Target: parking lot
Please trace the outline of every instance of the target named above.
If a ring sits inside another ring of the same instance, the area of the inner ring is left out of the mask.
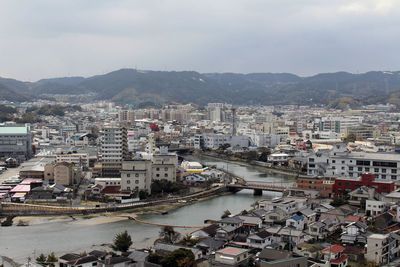
[[[20,168],[22,167],[19,167],[15,168],[9,168],[0,175],[0,184],[4,181],[11,177],[16,175],[19,174]]]

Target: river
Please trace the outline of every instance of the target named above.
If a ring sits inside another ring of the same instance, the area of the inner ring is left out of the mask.
[[[97,218],[59,221],[37,224],[26,227],[17,226],[5,227],[0,227],[0,255],[8,256],[21,263],[26,262],[28,257],[35,258],[41,253],[49,254],[51,252],[55,252],[57,256],[70,252],[90,251],[95,244],[97,249],[99,245],[111,243],[116,234],[126,230],[132,237],[135,248],[145,248],[150,247],[159,234],[160,227],[142,224],[126,219],[119,219],[101,216]],[[256,200],[262,198],[272,198],[280,195],[280,193],[268,192],[262,196],[253,196],[252,190],[244,190],[233,195],[222,196],[179,208],[164,215],[142,215],[139,219],[163,224],[201,226],[206,219],[219,219],[225,210],[229,209],[233,215],[245,209],[249,209]],[[277,182],[287,180],[286,176],[263,172],[253,168],[231,163],[221,162],[204,158],[198,158],[203,164],[216,165],[220,168],[227,168],[231,172],[249,181],[270,181]],[[194,230],[185,230],[186,233]]]

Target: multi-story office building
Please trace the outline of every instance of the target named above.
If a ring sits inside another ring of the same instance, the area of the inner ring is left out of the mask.
[[[314,153],[308,156],[308,175],[319,176],[342,177],[359,177],[364,173],[373,173],[376,179],[389,180],[400,180],[400,153],[386,153],[376,152],[378,153],[361,152],[347,151],[347,144],[335,144],[332,150]]]
[[[127,130],[125,127],[106,127],[102,130],[101,145],[101,151],[102,175],[104,177],[120,177],[120,172],[122,165],[122,161],[128,158],[128,153]]]
[[[4,158],[10,157],[14,158],[20,161],[26,160],[32,157],[32,137],[29,123],[22,126],[20,125],[8,125],[2,124],[0,127],[0,157],[6,157]]]

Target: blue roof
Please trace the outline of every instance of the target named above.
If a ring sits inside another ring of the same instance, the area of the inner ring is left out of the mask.
[[[290,219],[294,219],[296,221],[302,220],[304,217],[299,215],[295,215]]]

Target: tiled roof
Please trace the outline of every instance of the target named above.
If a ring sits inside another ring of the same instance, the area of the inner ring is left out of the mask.
[[[345,248],[343,246],[339,245],[333,245],[329,247],[324,249],[325,250],[321,250],[324,252],[328,252],[336,254],[344,251]]]

